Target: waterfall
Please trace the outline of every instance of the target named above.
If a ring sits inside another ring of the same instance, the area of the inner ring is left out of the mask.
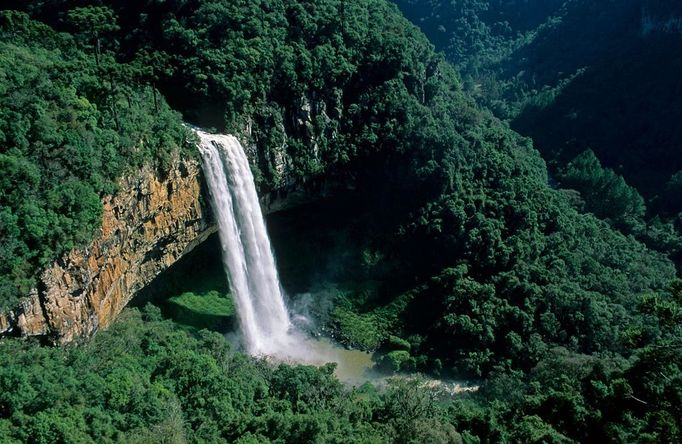
[[[358,385],[369,380],[366,373],[372,365],[370,353],[340,349],[328,340],[306,337],[293,326],[285,304],[273,254],[263,218],[253,178],[247,158],[239,141],[231,135],[214,135],[195,129],[200,139],[199,149],[203,160],[203,167],[211,198],[211,204],[217,219],[224,267],[226,272],[237,311],[245,348],[251,355],[266,356],[285,361],[321,365],[328,362],[337,362],[336,374],[341,381]]]
[[[251,355],[287,355],[296,350],[297,336],[293,330],[284,300],[272,250],[266,229],[249,163],[240,142],[232,135],[214,135],[197,130],[200,140],[199,148],[203,159],[203,166],[210,193],[212,205],[218,224],[224,266],[228,277],[239,320],[246,349]]]

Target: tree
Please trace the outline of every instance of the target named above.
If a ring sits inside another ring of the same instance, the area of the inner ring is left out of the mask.
[[[92,45],[94,52],[97,66],[99,65],[102,52],[102,40],[114,32],[120,29],[117,23],[117,18],[113,10],[107,6],[88,6],[75,8],[68,11],[66,17],[66,22],[73,27],[76,35],[81,35],[84,42],[88,45]]]
[[[622,176],[617,175],[613,170],[603,167],[592,150],[586,150],[567,165],[559,174],[561,187],[578,190],[585,201],[585,210],[593,213],[598,217],[608,220],[616,227],[631,231],[639,224],[642,224],[646,209],[644,201],[635,188],[628,185]]]

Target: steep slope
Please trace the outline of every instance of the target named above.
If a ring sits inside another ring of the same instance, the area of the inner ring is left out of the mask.
[[[0,306],[0,310],[11,308],[36,285],[40,270],[73,248],[86,245],[98,230],[103,212],[101,196],[115,191],[119,177],[145,166],[162,169],[188,147],[187,134],[178,116],[162,100],[154,101],[152,91],[122,66],[103,54],[97,60],[78,49],[73,38],[66,34],[58,34],[43,24],[31,21],[26,15],[9,11],[0,13],[0,91],[0,170]]]
[[[91,335],[111,324],[135,294],[155,277],[215,231],[211,215],[206,206],[199,163],[193,160],[183,161],[176,159],[162,174],[144,167],[117,182],[119,190],[112,195],[104,197],[101,226],[97,229],[92,241],[81,247],[73,249],[41,272],[36,287],[28,298],[10,310],[0,314],[0,332],[26,336],[44,336],[53,343],[61,344]]]
[[[477,81],[485,76],[490,68],[508,55],[523,42],[527,34],[535,30],[560,11],[565,0],[457,0],[453,1],[431,0],[393,0],[404,15],[423,30],[439,51],[443,51],[451,62],[455,64],[465,77],[473,76]]]
[[[682,133],[676,123],[682,116],[682,108],[676,99],[682,91],[682,82],[677,74],[682,66],[682,34],[673,26],[665,27],[682,17],[682,11],[678,5],[676,13],[653,9],[647,2],[624,2],[614,8],[598,5],[575,5],[558,25],[538,34],[533,44],[513,56],[518,61],[507,68],[507,72],[525,70],[527,77],[537,79],[531,88],[540,89],[547,85],[555,88],[549,99],[539,100],[524,109],[511,125],[534,138],[542,152],[562,163],[568,161],[587,148],[592,148],[604,164],[615,169],[648,198],[664,195],[666,185],[674,174],[682,168],[676,148],[682,143]],[[679,212],[672,202],[659,202],[666,211]],[[560,41],[567,42],[563,48],[557,46]],[[563,53],[561,60],[551,54]],[[548,73],[549,77],[535,74],[541,72]]]
[[[598,215],[601,202],[588,202],[592,193],[629,195],[638,193],[644,196],[646,208],[629,222],[621,222],[630,215],[619,214],[607,219],[614,226],[679,260],[682,243],[679,237],[682,201],[678,198],[682,165],[676,151],[682,140],[678,122],[682,113],[677,97],[682,89],[679,73],[681,63],[682,35],[679,24],[682,11],[678,2],[666,0],[629,0],[614,2],[583,0],[548,2],[541,6],[528,2],[525,7],[514,2],[446,2],[414,0],[397,2],[405,13],[430,34],[449,59],[457,64],[468,91],[500,117],[510,120],[512,128],[531,138],[548,161],[559,186],[575,186],[577,182],[563,181],[569,161],[591,149],[599,160],[596,170],[585,174],[610,175],[612,170],[623,176],[627,184],[614,183],[624,180],[616,177],[609,190],[576,188],[587,202],[579,207]]]

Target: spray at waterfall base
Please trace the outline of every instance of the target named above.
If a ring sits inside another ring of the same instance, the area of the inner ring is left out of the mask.
[[[364,371],[372,365],[371,354],[340,349],[328,341],[308,338],[294,326],[287,310],[272,251],[249,162],[239,141],[232,135],[216,135],[196,130],[200,140],[199,145],[213,210],[216,216],[224,266],[234,298],[244,345],[247,352],[255,356],[266,356],[280,360],[314,364],[338,362],[340,375],[344,375],[345,362],[354,362],[353,368]]]
[[[248,353],[253,356],[293,363],[321,365],[331,362],[338,364],[335,373],[341,381],[357,385],[370,381],[384,385],[389,378],[373,370],[372,353],[341,348],[326,338],[316,339],[307,335],[295,325],[309,321],[304,314],[295,315],[293,322],[286,305],[269,237],[266,228],[249,162],[238,139],[230,135],[211,134],[195,129],[200,139],[199,149],[202,155],[204,172],[208,184],[212,207],[217,220],[222,259],[238,314],[242,344]],[[458,383],[429,379],[420,379],[425,386],[442,389],[452,394],[473,390],[477,387],[464,387]],[[415,376],[403,376],[399,378],[412,378]]]

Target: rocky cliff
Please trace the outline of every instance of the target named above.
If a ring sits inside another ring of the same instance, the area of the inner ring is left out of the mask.
[[[104,212],[101,229],[93,242],[85,248],[75,249],[42,273],[38,287],[14,310],[0,314],[0,333],[27,336],[43,336],[55,344],[67,343],[81,336],[88,336],[110,324],[133,297],[159,274],[217,230],[212,219],[199,162],[194,160],[176,160],[168,170],[162,173],[145,169],[120,181],[117,194],[103,199]],[[323,153],[328,141],[337,135],[325,102],[313,96],[302,96],[289,111],[281,110],[265,117],[246,116],[236,132],[244,147],[247,155],[263,179],[261,203],[266,214],[327,197],[354,186],[351,177],[293,177],[294,163],[289,151],[288,140],[294,135],[305,141],[307,162],[320,170],[324,169]],[[340,118],[340,104],[331,104],[331,115]]]
[[[104,209],[101,229],[93,242],[85,248],[75,249],[42,273],[39,285],[17,309],[0,315],[0,332],[29,336],[46,336],[51,343],[65,343],[81,336],[88,336],[111,323],[134,295],[157,275],[201,242],[215,230],[208,207],[203,196],[204,191],[199,162],[191,160],[178,160],[166,171],[161,173],[147,169],[122,179],[119,184],[119,192],[102,200]]]

